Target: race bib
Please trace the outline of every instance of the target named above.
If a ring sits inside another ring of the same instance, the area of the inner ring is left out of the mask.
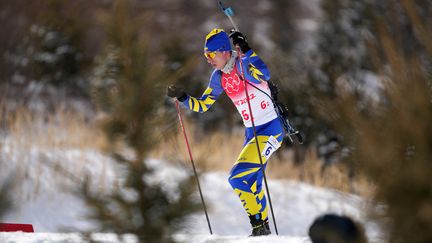
[[[266,158],[267,160],[281,145],[275,137],[271,136],[270,136],[262,153],[262,156]]]

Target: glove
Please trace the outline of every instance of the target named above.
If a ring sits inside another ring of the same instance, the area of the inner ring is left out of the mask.
[[[175,85],[171,85],[167,87],[167,96],[174,98],[176,98],[181,102],[182,102],[187,99],[187,95],[182,88],[176,87]]]
[[[247,38],[240,32],[233,29],[230,32],[229,38],[231,38],[234,46],[238,46],[242,52],[243,53],[245,53],[251,49],[248,44],[247,42]]]

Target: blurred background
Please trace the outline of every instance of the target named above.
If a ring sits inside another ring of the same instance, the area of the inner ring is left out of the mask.
[[[33,0],[2,0],[0,4],[0,22],[2,26],[0,41],[0,191],[0,218],[16,206],[16,197],[30,199],[40,192],[50,177],[58,177],[61,185],[70,188],[93,208],[90,218],[98,221],[103,229],[116,229],[120,233],[131,232],[144,237],[152,236],[156,242],[173,232],[164,225],[179,220],[199,208],[190,197],[195,187],[193,178],[184,177],[176,198],[172,199],[158,186],[141,179],[153,171],[143,161],[153,158],[174,162],[186,161],[184,143],[178,132],[179,125],[174,103],[165,96],[166,85],[173,83],[185,88],[192,96],[200,96],[206,87],[212,70],[202,54],[205,35],[213,28],[231,29],[231,24],[218,7],[218,1],[160,0],[103,0],[85,1]],[[271,160],[268,171],[269,177],[299,181],[358,195],[385,207],[370,214],[383,223],[388,242],[431,242],[432,238],[432,58],[432,2],[425,0],[350,1],[346,0],[256,0],[223,1],[236,11],[235,20],[251,46],[266,63],[271,72],[272,79],[280,88],[280,99],[288,106],[291,123],[306,137],[303,145],[287,142]],[[195,160],[200,171],[219,171],[228,172],[241,149],[243,134],[241,119],[227,97],[223,94],[206,114],[196,114],[183,110]],[[94,185],[104,185],[107,174],[94,178],[95,171],[104,171],[105,165],[96,157],[88,156],[88,152],[106,155],[122,172],[121,180],[104,188],[102,194]],[[121,187],[130,190],[126,200]],[[154,215],[155,208],[164,209],[160,214]],[[143,222],[158,222],[151,227]],[[130,220],[139,211],[140,217]]]

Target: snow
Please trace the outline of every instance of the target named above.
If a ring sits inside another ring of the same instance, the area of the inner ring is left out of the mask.
[[[30,233],[14,232],[9,233],[0,233],[0,242],[5,243],[11,243],[15,242],[26,243],[43,243],[56,242],[60,243],[69,242],[87,242],[90,238],[93,242],[116,243],[114,242],[134,243],[138,242],[134,235],[127,235],[119,236],[115,234],[109,233],[100,234],[102,233],[96,233],[92,234],[88,237],[78,233]]]
[[[236,195],[232,190],[227,180],[228,172],[208,172],[200,173],[200,180],[209,214],[211,224],[214,234],[210,235],[206,220],[203,212],[196,213],[188,218],[185,229],[178,232],[174,237],[179,242],[197,243],[210,242],[288,242],[305,243],[310,242],[308,238],[308,228],[316,217],[325,213],[345,214],[364,224],[370,242],[380,242],[380,230],[375,223],[367,219],[365,214],[368,204],[366,200],[357,196],[294,181],[269,179],[269,186],[279,235],[275,235],[274,225],[271,217],[270,222],[273,235],[256,238],[246,237],[251,233],[248,219]],[[3,218],[1,222],[10,223],[23,223],[32,224],[36,233],[0,233],[0,242],[88,242],[88,238],[78,233],[63,233],[94,229],[96,224],[85,219],[84,215],[86,211],[85,204],[75,195],[65,189],[68,183],[57,183],[59,176],[55,176],[51,168],[40,160],[60,161],[63,166],[78,175],[87,171],[92,173],[93,179],[98,185],[103,184],[106,189],[114,177],[114,169],[110,158],[95,151],[84,151],[36,147],[26,148],[27,152],[18,146],[13,146],[10,142],[6,142],[0,148],[1,160],[10,162],[0,173],[0,178],[4,178],[7,173],[19,168],[17,164],[21,163],[26,167],[27,184],[22,185],[19,190],[28,192],[15,198],[17,207]],[[164,190],[172,193],[176,185],[177,180],[192,172],[188,164],[171,164],[151,158],[148,162],[155,170],[154,176],[148,182],[164,182]],[[92,240],[96,242],[137,242],[133,235],[119,236],[107,233],[98,233],[91,236]],[[77,167],[77,161],[82,162]]]
[[[368,222],[363,214],[366,210],[367,206],[367,202],[359,197],[327,189],[319,188],[303,183],[284,180],[269,180],[269,188],[271,195],[279,235],[283,236],[280,242],[304,242],[307,238],[308,228],[317,216],[326,213],[333,213],[346,215],[361,222],[367,222],[365,226],[370,239],[375,239],[379,237],[379,232],[376,231],[377,227],[373,222]],[[210,211],[209,216],[213,231],[219,235],[248,235],[250,231],[248,219],[244,213],[241,205],[236,196],[232,191],[226,179],[227,175],[220,172],[207,173],[202,176],[204,192],[211,192],[204,195],[206,202],[210,203]],[[208,229],[204,215],[197,214],[191,217],[190,224],[185,233],[191,235],[208,233]],[[272,219],[270,221],[272,232],[275,232]],[[270,239],[269,242],[276,242]]]
[[[233,242],[238,243],[310,243],[310,240],[306,237],[279,236],[267,236],[255,237],[233,236],[209,235],[178,235],[174,238],[180,242],[192,242],[190,243],[199,242],[225,243]]]
[[[2,243],[10,243],[14,242],[27,243],[68,242],[84,242],[90,238],[94,242],[114,243],[118,242],[131,243],[135,243],[139,241],[132,235],[119,236],[114,234],[93,234],[88,238],[87,238],[80,234],[76,233],[25,233],[15,232],[13,233],[0,233],[0,239]],[[253,238],[241,236],[229,236],[211,235],[208,234],[204,235],[176,235],[175,240],[180,243],[208,242],[217,243],[227,243],[231,242],[240,243],[307,243],[311,242],[307,238],[303,237],[279,236],[273,236],[255,237]]]

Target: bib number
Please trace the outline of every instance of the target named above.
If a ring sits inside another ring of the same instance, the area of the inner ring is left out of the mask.
[[[262,153],[262,156],[266,158],[267,159],[281,146],[280,144],[275,137],[271,136],[270,136]]]

